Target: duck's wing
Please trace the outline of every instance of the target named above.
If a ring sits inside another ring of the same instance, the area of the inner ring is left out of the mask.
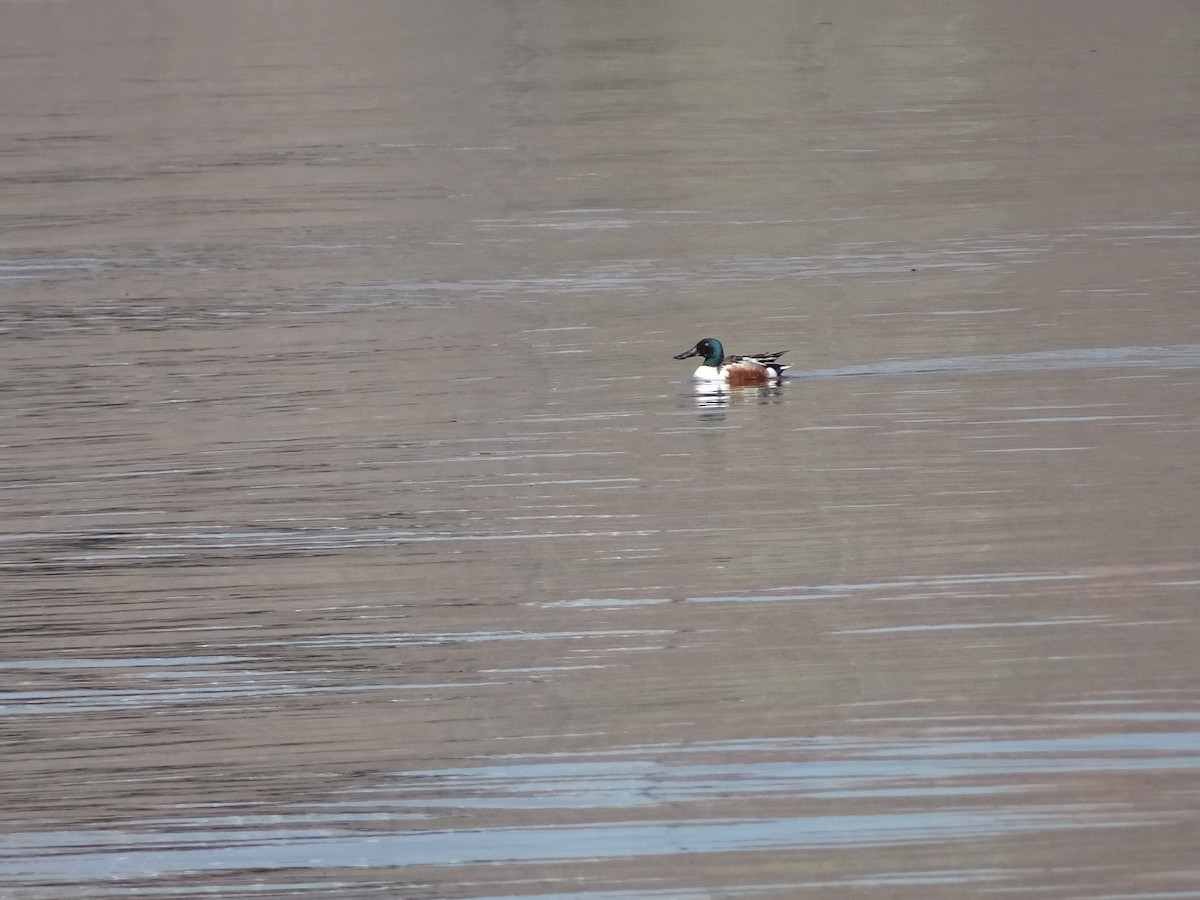
[[[761,353],[739,356],[727,357],[727,361],[736,362],[748,362],[767,367],[777,366],[778,358],[789,351],[785,350],[769,353]]]

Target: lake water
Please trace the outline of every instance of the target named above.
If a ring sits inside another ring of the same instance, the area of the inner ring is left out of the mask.
[[[1200,6],[1190,2],[912,3],[230,2],[36,0],[0,3],[0,685],[0,895],[31,898],[244,896],[704,900],[711,898],[1200,897]],[[743,353],[788,348],[792,377],[775,389],[697,394],[673,356],[708,335]]]

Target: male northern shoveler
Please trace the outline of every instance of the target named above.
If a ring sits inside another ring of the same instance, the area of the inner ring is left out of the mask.
[[[780,378],[788,366],[778,363],[778,358],[788,351],[740,356],[726,356],[721,341],[711,338],[706,338],[699,341],[693,348],[673,357],[680,360],[695,356],[704,357],[704,363],[695,370],[693,378],[708,382],[718,382],[733,387],[765,385]]]

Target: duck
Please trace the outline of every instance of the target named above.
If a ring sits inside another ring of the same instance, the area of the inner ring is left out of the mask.
[[[679,361],[694,356],[703,357],[703,362],[692,375],[696,381],[715,382],[732,387],[762,386],[779,380],[789,366],[780,364],[778,360],[786,351],[745,355],[726,355],[722,343],[714,338],[703,338],[690,349],[675,356]]]

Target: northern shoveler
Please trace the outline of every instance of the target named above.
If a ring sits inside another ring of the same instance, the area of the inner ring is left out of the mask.
[[[718,382],[732,387],[755,386],[765,385],[780,378],[787,367],[777,362],[786,351],[738,356],[733,355],[727,356],[720,341],[712,338],[706,338],[699,341],[693,348],[673,357],[680,360],[695,356],[703,356],[704,362],[694,371],[693,378],[708,382]]]

